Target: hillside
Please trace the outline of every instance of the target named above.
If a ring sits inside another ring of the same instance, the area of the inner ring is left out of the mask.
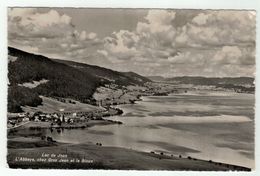
[[[70,98],[85,103],[91,103],[94,101],[92,96],[96,89],[98,87],[106,83],[115,83],[119,85],[125,85],[142,84],[146,81],[137,81],[134,79],[124,75],[124,74],[100,67],[87,65],[74,62],[70,62],[74,64],[73,65],[65,63],[59,62],[56,60],[50,59],[46,57],[25,52],[14,48],[8,47],[8,77],[9,81],[8,90],[8,112],[18,112],[22,111],[21,106],[36,106],[42,104],[42,99],[38,96],[41,95],[48,97],[53,97]],[[74,66],[79,64],[78,68]]]
[[[131,79],[133,79],[138,83],[147,82],[151,82],[151,80],[150,79],[139,75],[133,72],[122,72],[122,74]]]
[[[120,72],[97,66],[93,65],[86,64],[82,63],[72,62],[74,61],[59,60],[55,60],[56,62],[63,63],[67,65],[71,66],[80,70],[88,74],[91,74],[99,78],[109,81],[118,85],[138,85],[142,84],[146,82],[150,82],[151,80],[135,73],[133,72]]]

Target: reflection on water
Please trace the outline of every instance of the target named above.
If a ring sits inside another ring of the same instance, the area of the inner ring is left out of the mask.
[[[204,159],[229,163],[254,168],[254,95],[231,93],[193,92],[189,94],[175,95],[163,97],[143,97],[143,101],[138,102],[133,105],[121,105],[118,107],[124,110],[124,114],[121,116],[110,117],[109,119],[122,121],[123,125],[95,126],[91,128],[82,130],[65,130],[60,133],[47,131],[56,140],[79,143],[92,141],[93,143],[100,142],[106,146],[113,146],[129,148],[145,151],[161,151],[177,155],[191,156]]]

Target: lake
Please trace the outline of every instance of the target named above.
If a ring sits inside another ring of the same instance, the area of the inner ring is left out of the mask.
[[[189,156],[209,160],[244,166],[254,168],[254,94],[241,94],[229,92],[194,91],[183,94],[174,94],[167,96],[158,96],[142,97],[143,101],[139,101],[134,104],[121,105],[117,106],[124,111],[124,115],[111,117],[108,119],[122,121],[123,125],[117,125],[95,126],[88,129],[78,130],[65,130],[60,133],[54,132],[46,132],[58,141],[80,143],[94,142],[93,143],[101,142],[105,146],[112,146],[121,147],[150,152],[150,151],[161,152],[177,156],[181,155],[185,157]]]

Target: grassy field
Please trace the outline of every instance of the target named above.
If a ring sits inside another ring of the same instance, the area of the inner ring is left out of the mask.
[[[121,89],[112,89],[104,87],[99,87],[96,91],[93,96],[96,100],[101,101],[102,101],[102,105],[106,105],[122,104],[127,104],[134,103],[132,102],[138,100],[137,96],[140,94],[138,91],[134,90],[134,88],[128,88],[128,90],[131,89],[131,91],[126,92]]]
[[[131,170],[196,170],[213,171],[244,170],[248,171],[248,169],[242,167],[223,164],[210,161],[199,160],[191,158],[180,158],[177,156],[168,156],[150,153],[141,152],[129,149],[113,147],[106,147],[89,143],[90,144],[65,144],[54,142],[55,143],[43,142],[37,145],[34,144],[38,141],[34,140],[10,140],[7,159],[10,168],[44,168],[77,169],[108,169]],[[49,157],[54,156],[56,157]]]
[[[63,111],[64,112],[88,112],[97,110],[101,110],[102,108],[94,106],[87,104],[82,103],[78,101],[73,100],[74,103],[75,101],[75,104],[70,103],[66,103],[58,101],[52,98],[41,96],[41,97],[43,101],[42,105],[40,105],[36,107],[32,107],[26,106],[21,108],[26,112],[32,112],[41,111],[45,113],[51,113]]]

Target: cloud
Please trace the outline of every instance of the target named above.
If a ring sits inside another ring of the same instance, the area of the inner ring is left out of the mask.
[[[171,11],[161,10],[150,10],[145,18],[148,21],[146,22],[139,22],[137,25],[137,31],[138,33],[147,32],[155,33],[166,32],[172,32],[172,26],[171,24],[175,17],[175,12]]]
[[[36,8],[8,8],[8,44],[31,52],[36,52],[47,56],[78,61],[108,67],[120,71],[133,71],[145,75],[179,76],[186,75],[217,76],[253,76],[255,71],[255,46],[256,30],[255,11],[237,10],[148,10],[146,15],[136,23],[136,28],[118,30],[109,35],[101,39],[97,33],[86,30],[78,30],[77,26],[73,25],[73,20],[69,15],[58,13],[56,9],[41,11]],[[133,9],[132,13],[136,13]]]
[[[122,30],[115,32],[109,37],[105,38],[104,43],[104,49],[108,52],[107,56],[112,58],[116,58],[119,60],[127,61],[128,60],[137,61],[141,61],[155,62],[155,60],[159,60],[162,58],[167,59],[168,57],[176,54],[176,50],[171,46],[172,39],[174,39],[176,33],[173,26],[171,24],[175,17],[175,12],[173,12],[162,10],[150,10],[145,18],[146,22],[140,22],[138,23],[135,31]]]
[[[97,50],[97,53],[99,53],[105,56],[109,55],[108,54],[107,51],[103,50]]]
[[[194,17],[192,21],[186,25],[187,27],[187,32],[186,34],[192,44],[197,44],[197,46],[210,45],[214,46],[225,45],[254,45],[255,41],[255,16],[251,12],[247,11],[223,11],[225,10],[217,11],[208,11],[203,12]]]
[[[88,38],[91,39],[95,39],[97,35],[98,34],[92,32],[88,34]]]
[[[91,52],[93,52],[95,49],[101,42],[96,33],[92,32],[88,33],[84,30],[80,31],[72,24],[72,18],[65,14],[60,14],[55,10],[51,10],[43,12],[39,12],[38,8],[8,8],[8,41],[9,45],[25,50],[29,52],[35,52],[51,57],[55,56],[56,57],[64,59],[71,59],[71,57],[77,57],[75,59],[82,59]],[[38,50],[32,50],[32,46],[35,48],[37,45]],[[25,47],[25,45],[29,47]]]
[[[194,16],[193,21],[195,24],[201,25],[205,25],[206,24],[208,19],[209,19],[209,16],[204,13],[202,13],[198,14],[195,18]]]
[[[39,48],[35,46],[23,45],[25,46],[22,46],[19,48],[28,52],[34,53],[38,53],[39,52]]]
[[[213,61],[219,64],[239,64],[241,56],[242,56],[242,51],[236,46],[223,46],[221,50],[217,51],[214,57],[213,56]]]
[[[36,10],[38,9],[30,8],[10,8],[8,11],[8,24],[9,38],[14,38],[18,37],[23,38],[33,37],[36,38],[43,37],[47,38],[62,37],[73,34],[73,27],[71,21],[71,17],[70,17],[66,15],[65,14],[61,15],[56,11],[55,10],[51,10],[45,13],[40,13]]]
[[[213,60],[216,64],[227,65],[231,64],[234,65],[255,65],[255,52],[250,47],[246,48],[240,48],[237,46],[225,46],[220,50],[218,50],[215,54],[213,58]]]
[[[88,34],[87,33],[86,31],[82,31],[79,35],[79,39],[83,41],[86,40],[92,40],[96,38],[97,36],[97,34],[93,32],[92,32]]]
[[[251,76],[254,74],[255,56],[255,13],[252,11],[241,11],[219,10],[221,11],[207,10],[201,11],[197,13],[192,12],[191,19],[183,18],[178,13],[181,11],[167,10],[149,10],[143,21],[138,23],[135,30],[131,31],[123,30],[113,33],[113,35],[105,39],[104,49],[105,55],[112,63],[114,58],[116,63],[123,62],[130,63],[132,62],[135,66],[134,70],[139,70],[138,67],[149,66],[156,66],[157,68],[153,71],[146,72],[143,74],[155,74],[169,76],[185,75],[222,76],[239,76],[237,75]],[[180,23],[181,19],[187,20],[185,24],[182,20],[182,26],[175,23]],[[230,72],[231,67],[235,70]],[[120,70],[121,66],[116,69]],[[233,67],[229,65],[237,65]]]
[[[138,56],[139,54],[135,47],[136,47],[135,44],[138,43],[139,39],[137,35],[131,32],[124,30],[120,30],[119,32],[115,33],[113,33],[111,37],[106,37],[104,40],[104,49],[102,53],[103,55],[105,50],[106,51],[105,54],[111,61],[116,60],[113,62],[119,62],[120,60],[124,61],[135,56]]]
[[[185,52],[178,54],[177,55],[172,57],[168,57],[168,61],[172,62],[170,63],[179,64],[183,64],[187,62],[188,61],[186,60],[191,58],[191,52],[187,51],[188,52]]]

